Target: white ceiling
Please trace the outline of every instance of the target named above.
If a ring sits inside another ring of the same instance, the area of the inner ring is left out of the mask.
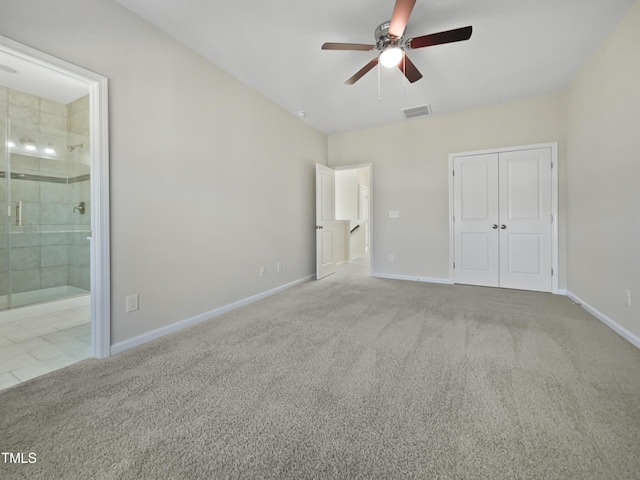
[[[556,91],[567,84],[580,67],[629,9],[633,0],[418,0],[405,31],[406,38],[472,25],[474,35],[467,41],[413,50],[407,54],[425,77],[410,85],[398,69],[380,69],[381,97],[378,101],[378,70],[373,70],[353,86],[343,85],[345,81],[375,56],[376,52],[321,51],[323,42],[374,43],[373,31],[381,23],[390,20],[395,0],[245,0],[241,1],[199,0],[115,0],[174,37],[293,114],[301,110],[306,112],[306,122],[323,132],[330,134],[404,121],[401,109],[430,103],[435,115]]]
[[[62,73],[29,61],[4,51],[0,50],[0,85],[58,102],[67,105],[77,99],[89,93],[89,88],[87,84]]]

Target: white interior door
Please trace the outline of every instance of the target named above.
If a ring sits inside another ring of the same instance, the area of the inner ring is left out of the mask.
[[[316,278],[320,279],[335,272],[336,266],[334,251],[335,200],[335,170],[320,164],[316,164],[316,274]]]
[[[550,292],[552,285],[552,203],[551,148],[546,148],[499,153],[499,178],[500,192],[499,196],[500,228],[500,287]]]
[[[454,162],[454,252],[455,257],[454,282],[467,284],[499,287],[499,271],[498,196],[498,154],[485,154],[455,157]]]

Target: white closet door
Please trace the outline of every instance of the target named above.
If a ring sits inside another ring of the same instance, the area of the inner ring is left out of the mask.
[[[454,282],[467,284],[499,287],[498,230],[498,154],[486,154],[454,157],[454,237],[455,259]]]
[[[552,203],[551,148],[540,148],[536,149],[507,152],[499,154],[499,186],[500,238],[499,283],[500,287],[550,292],[552,287]]]

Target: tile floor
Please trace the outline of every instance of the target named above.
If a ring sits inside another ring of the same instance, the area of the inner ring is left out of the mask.
[[[91,330],[89,305],[41,316],[0,324],[0,390],[91,357]]]

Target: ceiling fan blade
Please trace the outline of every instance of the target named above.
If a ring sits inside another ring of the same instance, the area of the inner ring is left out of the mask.
[[[347,43],[337,43],[327,42],[322,45],[322,50],[347,50],[352,51],[350,50],[361,51],[370,51],[375,49],[377,47],[374,45],[365,44]]]
[[[460,28],[441,32],[422,36],[410,39],[405,43],[409,48],[413,49],[437,45],[461,41],[467,40],[471,37],[472,31],[472,26],[468,26]]]
[[[354,75],[345,82],[346,85],[352,85],[356,82],[372,69],[378,64],[378,57],[376,57],[372,60]]]
[[[405,54],[402,59],[398,66],[399,69],[403,72],[411,84],[418,80],[422,78],[423,76],[416,67],[406,54]]]
[[[410,15],[417,0],[396,0],[396,2],[392,16],[388,33],[392,37],[401,38],[404,32]]]

